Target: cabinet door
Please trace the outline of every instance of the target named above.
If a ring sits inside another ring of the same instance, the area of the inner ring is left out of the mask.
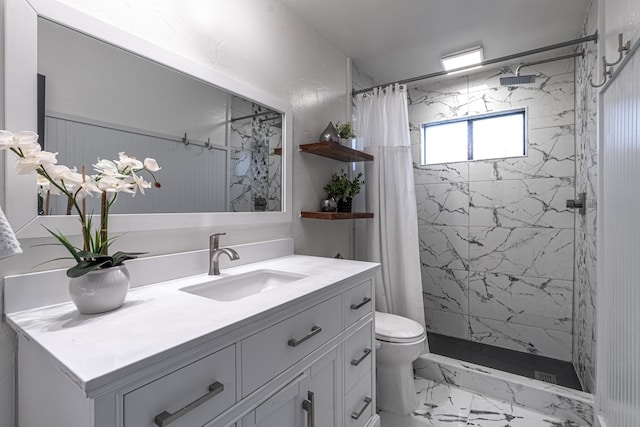
[[[314,427],[335,427],[341,425],[341,419],[343,400],[341,397],[342,364],[339,355],[339,349],[336,348],[316,362],[309,368],[309,376],[310,382],[309,389],[313,403]]]
[[[305,426],[307,414],[303,408],[303,403],[308,396],[308,387],[309,383],[307,375],[302,374],[293,381],[285,386],[269,398],[254,410],[245,416],[242,421],[242,427],[296,427]]]

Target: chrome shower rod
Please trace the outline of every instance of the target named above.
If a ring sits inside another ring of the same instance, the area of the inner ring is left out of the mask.
[[[598,39],[598,33],[597,30],[594,34],[580,38],[542,47],[513,54],[497,58],[483,61],[473,67],[480,66],[490,65],[515,59],[540,53],[561,48],[575,45],[587,42],[592,42],[597,43]],[[446,71],[440,71],[415,77],[374,86],[359,90],[352,90],[352,96],[362,93],[368,92],[376,88],[396,84],[405,84],[427,79],[446,75],[453,72],[460,71],[470,68],[471,67],[465,67]]]

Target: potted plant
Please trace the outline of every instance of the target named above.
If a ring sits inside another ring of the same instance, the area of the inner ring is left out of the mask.
[[[351,140],[357,137],[353,131],[351,123],[346,123],[342,124],[339,122],[337,122],[336,127],[340,140],[340,143],[347,146],[351,146]]]
[[[123,262],[139,257],[140,252],[116,252],[109,256],[109,248],[114,239],[108,236],[109,211],[121,192],[134,195],[139,191],[144,195],[144,189],[149,188],[153,185],[142,178],[141,173],[149,173],[156,188],[160,186],[153,173],[160,169],[156,161],[150,157],[140,161],[121,152],[118,160],[99,160],[93,167],[96,174],[87,175],[83,166],[81,172],[63,165],[57,164],[57,153],[43,151],[38,142],[38,134],[26,131],[14,133],[0,129],[0,151],[5,150],[13,152],[18,158],[16,168],[19,174],[36,173],[41,193],[45,199],[46,211],[48,211],[48,203],[50,195],[61,195],[67,198],[70,215],[73,206],[78,216],[81,229],[82,248],[74,246],[68,238],[61,233],[47,229],[70,254],[77,264],[67,270],[67,275],[70,279],[69,289],[72,300],[81,313],[90,314],[113,310],[121,306],[129,288],[129,275]],[[92,216],[86,212],[85,198],[95,194],[101,197],[100,219],[98,223],[92,221]]]
[[[352,198],[360,192],[361,186],[364,182],[361,178],[363,174],[361,172],[351,180],[343,169],[340,173],[334,173],[329,183],[323,188],[328,194],[328,198],[332,198],[335,199],[338,205],[338,212],[351,212],[352,208]]]

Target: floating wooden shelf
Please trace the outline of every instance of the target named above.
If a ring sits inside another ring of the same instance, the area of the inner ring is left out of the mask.
[[[279,148],[275,148],[274,150],[274,154],[277,155],[282,155],[282,149],[281,147]]]
[[[352,213],[344,212],[318,212],[302,211],[300,216],[303,218],[317,219],[326,220],[335,220],[352,219],[371,218],[375,217],[373,213],[363,212],[350,212]]]
[[[319,142],[304,144],[300,144],[300,150],[304,152],[310,153],[340,161],[349,162],[354,162],[371,161],[375,159],[372,155],[356,150],[350,148],[331,141],[322,141],[324,142]]]

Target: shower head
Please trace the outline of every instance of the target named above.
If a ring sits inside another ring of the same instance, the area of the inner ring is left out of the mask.
[[[500,85],[505,86],[510,86],[524,84],[528,84],[535,83],[536,75],[515,75],[517,76],[505,77],[500,77]]]

